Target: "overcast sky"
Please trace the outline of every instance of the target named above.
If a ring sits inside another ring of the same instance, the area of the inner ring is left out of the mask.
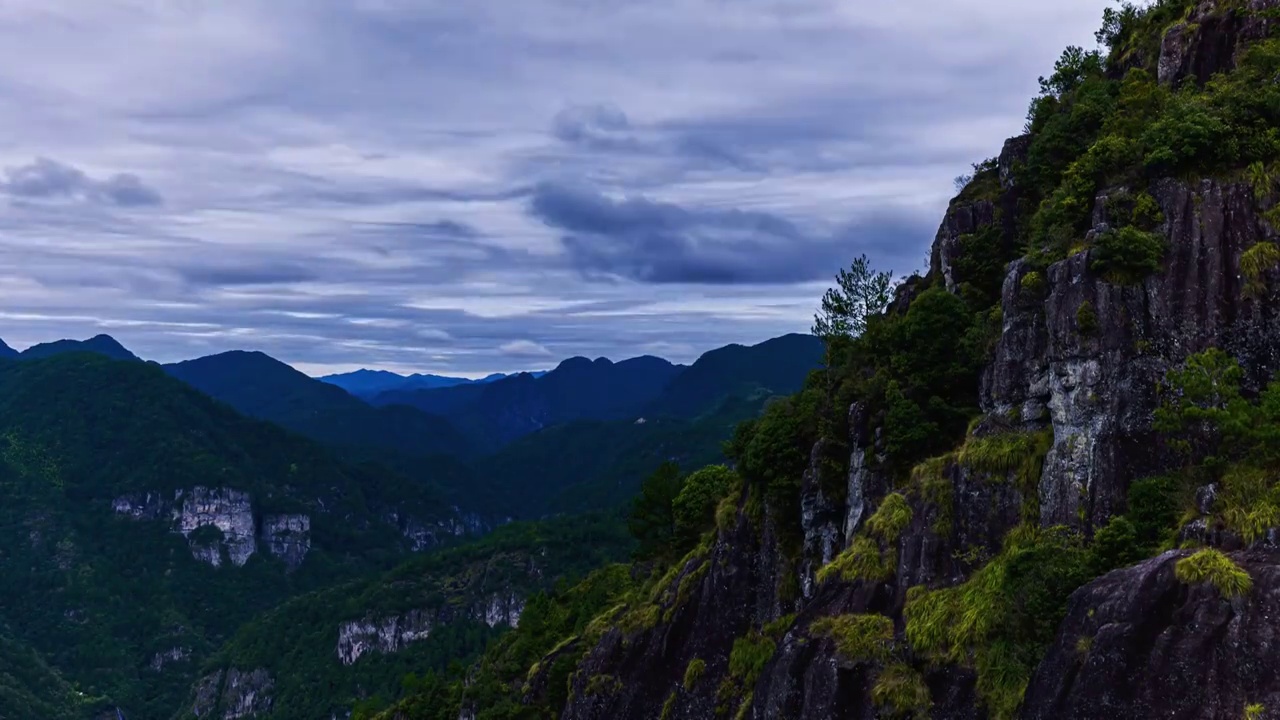
[[[312,373],[368,367],[471,375],[550,366],[563,357],[659,355],[686,362],[709,348],[806,330],[828,278],[860,252],[901,275],[920,268],[957,176],[1019,132],[1037,81],[1068,43],[1090,46],[1106,0],[470,0],[0,0],[0,337],[19,349],[36,342],[108,332],[148,360],[173,361],[234,349],[260,349]]]

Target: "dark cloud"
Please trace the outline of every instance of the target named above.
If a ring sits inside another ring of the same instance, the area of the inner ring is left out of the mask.
[[[306,0],[260,3],[93,3],[92,23],[58,23],[66,13],[84,16],[84,0],[46,0],[0,13],[0,138],[0,335],[17,344],[111,332],[143,356],[170,361],[236,348],[259,349],[310,368],[360,365],[432,372],[532,369],[569,355],[626,357],[650,352],[687,362],[700,350],[806,329],[831,274],[864,251],[878,268],[918,269],[950,195],[952,178],[1018,131],[1035,83],[1067,44],[1088,43],[1106,0],[902,0],[866,13],[841,0],[651,0],[641,3],[552,0],[447,2]]]
[[[204,264],[179,269],[179,275],[190,284],[210,286],[242,286],[273,285],[303,282],[318,279],[319,275],[315,270],[296,263],[255,263],[251,261],[241,264]]]
[[[616,200],[589,189],[546,183],[537,189],[529,206],[533,215],[556,230],[563,231],[562,244],[573,266],[589,277],[618,277],[646,283],[763,284],[791,283],[827,279],[855,253],[855,248],[873,245],[890,250],[918,246],[926,236],[926,224],[907,218],[882,217],[867,219],[833,233],[808,233],[789,220],[766,212],[693,208],[639,198]]]
[[[0,180],[0,192],[16,197],[33,199],[52,198],[65,198],[107,203],[121,207],[152,206],[162,204],[162,198],[158,192],[144,184],[138,176],[126,173],[112,175],[104,180],[95,180],[79,169],[41,156],[28,165],[5,168],[5,180]]]
[[[552,133],[559,141],[578,145],[594,150],[635,152],[642,149],[645,144],[632,134],[632,127],[626,114],[618,106],[608,103],[571,106],[559,112],[553,120]]]

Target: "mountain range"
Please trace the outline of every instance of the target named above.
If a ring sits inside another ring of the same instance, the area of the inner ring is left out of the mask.
[[[698,465],[721,458],[720,443],[732,425],[759,412],[767,398],[795,392],[820,361],[821,343],[810,335],[787,335],[750,347],[733,345],[709,352],[688,368],[649,355],[615,363],[607,359],[570,358],[547,373],[526,373],[440,388],[388,391],[366,401],[333,384],[306,375],[264,353],[235,351],[162,366],[165,373],[253,418],[268,421],[327,445],[351,463],[375,462],[436,491],[487,525],[515,517],[535,518],[547,513],[611,507],[626,500],[650,470],[666,460]],[[85,351],[131,361],[138,358],[107,335],[84,341],[67,340],[36,346],[17,356],[21,359]]]
[[[319,377],[321,381],[337,386],[358,397],[369,399],[386,392],[395,391],[445,388],[454,386],[494,382],[512,376],[504,373],[495,373],[479,379],[474,379],[426,374],[401,375],[390,371],[362,369],[353,372]],[[535,377],[543,376],[546,371],[536,371],[527,373]]]

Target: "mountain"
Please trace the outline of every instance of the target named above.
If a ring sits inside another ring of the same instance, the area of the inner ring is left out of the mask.
[[[266,423],[244,417],[146,363],[115,361],[93,354],[64,354],[52,358],[0,364],[0,598],[0,633],[38,653],[53,670],[88,698],[107,697],[132,720],[167,719],[181,702],[203,661],[245,621],[288,598],[385,569],[419,549],[461,532],[459,520],[435,491],[373,465],[344,465],[318,445]],[[56,690],[52,679],[19,684],[37,694]],[[8,701],[4,684],[4,644],[0,642],[0,708]]]
[[[46,358],[61,354],[75,352],[86,352],[99,354],[117,360],[139,361],[138,357],[124,347],[113,338],[107,335],[98,335],[85,341],[69,340],[62,340],[35,345],[22,352],[19,356],[25,360]]]
[[[820,367],[824,350],[823,341],[811,335],[789,334],[753,346],[731,345],[705,353],[691,366],[676,376],[647,410],[648,414],[691,417],[707,411],[729,396],[745,397],[759,391],[780,395],[787,395],[799,391],[810,372]]]
[[[461,547],[420,555],[385,574],[298,597],[245,625],[209,662],[183,710],[184,717],[218,716],[235,707],[253,706],[261,720],[284,720],[341,717],[354,710],[365,714],[387,704],[421,676],[446,671],[450,664],[471,661],[502,634],[518,624],[543,623],[544,593],[577,581],[594,569],[625,559],[634,544],[617,515],[600,515],[546,523],[509,525],[480,540]],[[224,678],[251,678],[252,682],[227,685]],[[200,692],[222,685],[221,693]]]
[[[722,447],[738,424],[757,416],[771,395],[759,392],[749,397],[728,397],[714,410],[696,418],[657,417],[650,419],[605,421],[587,420],[560,424],[517,439],[495,453],[474,459],[472,465],[476,479],[472,491],[487,497],[500,498],[502,513],[519,518],[537,518],[553,514],[568,514],[622,507],[635,495],[643,479],[665,462],[673,462],[687,470],[726,461]]]
[[[1277,551],[1280,391],[1274,360],[1280,353],[1280,149],[1273,132],[1280,119],[1280,1],[1164,0],[1107,10],[1097,53],[1071,47],[1042,81],[1025,129],[969,178],[942,218],[926,274],[903,281],[883,312],[854,314],[863,286],[835,292],[838,323],[866,324],[865,333],[832,339],[832,361],[813,382],[736,429],[726,449],[731,465],[680,477],[660,472],[645,483],[632,515],[642,554],[606,588],[588,581],[548,597],[541,622],[523,622],[468,669],[407,690],[379,720],[432,720],[443,717],[553,717],[569,720],[748,718],[990,718],[994,720],[1119,717],[1259,720],[1277,715],[1279,646],[1270,641],[1280,587],[1280,555]]]
[[[43,658],[33,650],[11,639],[0,631],[0,718],[39,718],[43,720],[81,720],[88,717],[101,717],[102,713],[110,711],[109,704],[103,699],[90,698],[81,694],[55,670],[49,667]]]
[[[363,369],[350,373],[325,376],[317,379],[342,388],[351,394],[361,397],[371,397],[383,392],[395,389],[429,389],[473,383],[470,379],[418,374],[405,376],[390,372]]]
[[[592,360],[582,357],[568,359],[541,377],[523,374],[482,384],[471,384],[431,390],[390,391],[377,396],[373,402],[378,405],[402,404],[448,418],[474,441],[492,450],[532,432],[566,422],[584,420],[636,419],[643,408],[659,396],[664,388],[683,368],[660,358],[646,356],[615,363],[603,358]]]
[[[406,376],[391,372],[362,369],[349,373],[331,375],[317,378],[322,381],[342,388],[352,394],[365,399],[370,399],[382,393],[397,390],[422,390],[492,382],[511,376],[501,373],[492,374],[478,380],[427,374],[415,374]],[[544,372],[529,373],[535,377],[540,377]]]
[[[8,359],[17,358],[20,354],[15,350],[14,350],[2,340],[0,340],[0,359]]]
[[[165,371],[172,376],[250,416],[270,421],[319,441],[337,446],[388,451],[414,457],[423,457],[438,453],[467,453],[467,440],[445,420],[404,406],[372,407],[338,387],[310,377],[263,353],[234,351],[164,366]]]

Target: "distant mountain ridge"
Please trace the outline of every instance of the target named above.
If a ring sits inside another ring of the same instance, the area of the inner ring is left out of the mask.
[[[729,398],[755,398],[796,393],[822,357],[822,341],[810,335],[789,334],[751,346],[732,345],[708,351],[689,367],[650,355],[617,362],[604,358],[572,357],[546,373],[525,373],[477,380],[365,370],[317,380],[261,352],[234,351],[163,366],[166,372],[247,415],[275,423],[329,445],[358,452],[354,459],[387,461],[409,475],[441,484],[445,489],[469,486],[472,478],[456,459],[493,453],[522,437],[566,423],[631,421],[661,417],[688,420],[715,411]],[[140,360],[110,336],[100,335],[85,341],[64,340],[38,345],[16,355],[20,360],[74,352],[91,352],[122,360]],[[374,389],[389,382],[398,389],[376,393]],[[412,383],[443,384],[447,386],[414,387]]]
[[[477,443],[490,438],[494,449],[531,433],[568,422],[621,420],[660,416],[689,419],[714,410],[729,397],[790,394],[800,390],[810,371],[819,367],[823,350],[822,341],[812,335],[789,334],[751,346],[731,345],[705,353],[691,366],[675,365],[663,359],[647,356],[615,363],[605,359],[570,358],[539,379],[524,374],[485,384],[433,389],[390,391],[371,398],[373,405],[408,405],[449,419]]]
[[[15,358],[19,357],[19,353],[8,345],[0,338],[0,359],[7,358]]]
[[[569,358],[542,377],[523,374],[489,383],[466,385],[430,390],[391,391],[371,399],[375,405],[407,405],[429,413],[447,417],[474,441],[494,449],[525,435],[562,423],[580,420],[614,420],[634,417],[637,412],[659,397],[667,384],[686,368],[652,356],[644,356],[615,363],[603,357],[593,360],[583,357]]]
[[[340,387],[355,396],[367,399],[375,397],[381,393],[400,390],[432,389],[493,382],[524,373],[495,373],[479,379],[423,374],[403,375],[389,371],[362,369],[350,373],[334,374],[316,378],[323,382]],[[535,377],[545,375],[545,370],[527,373]]]
[[[140,361],[140,358],[127,349],[112,337],[104,334],[100,334],[84,341],[66,339],[35,345],[18,354],[21,359],[41,359],[72,352],[92,352],[117,360]]]
[[[442,453],[467,454],[468,442],[447,420],[407,407],[373,407],[342,389],[309,376],[261,352],[233,351],[163,366],[167,373],[253,417],[270,421],[320,441],[341,447],[362,447],[418,455]]]

